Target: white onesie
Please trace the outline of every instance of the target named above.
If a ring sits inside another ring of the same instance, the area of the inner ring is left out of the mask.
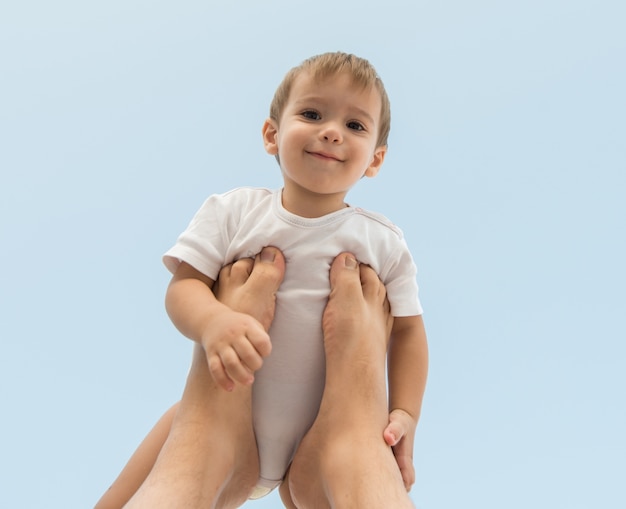
[[[242,258],[253,257],[266,246],[274,246],[281,250],[287,262],[284,280],[277,294],[275,317],[269,332],[273,351],[256,374],[253,388],[252,414],[260,459],[260,474],[257,496],[262,496],[280,484],[298,446],[317,415],[324,387],[325,367],[321,319],[330,289],[329,282],[330,265],[337,254],[345,251],[353,253],[359,262],[370,265],[385,284],[393,316],[414,316],[422,313],[416,280],[416,268],[400,230],[381,215],[350,206],[320,218],[303,218],[286,211],[281,204],[281,191],[257,188],[239,188],[221,195],[213,195],[208,198],[176,243],[163,257],[166,266],[173,274],[182,260],[215,281],[222,266]]]

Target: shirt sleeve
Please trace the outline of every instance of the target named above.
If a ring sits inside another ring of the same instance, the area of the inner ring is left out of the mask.
[[[396,317],[422,315],[423,311],[419,298],[419,291],[417,281],[417,268],[405,240],[401,238],[397,247],[392,250],[392,254],[389,258],[382,272],[381,277],[385,285],[391,308],[392,315]]]
[[[220,269],[225,265],[224,257],[229,241],[230,233],[235,227],[236,222],[232,216],[231,210],[238,210],[229,205],[228,195],[211,195],[196,213],[186,229],[178,238],[174,246],[169,249],[163,256],[163,261],[167,269],[173,274],[183,260],[197,270],[214,280],[218,277]]]

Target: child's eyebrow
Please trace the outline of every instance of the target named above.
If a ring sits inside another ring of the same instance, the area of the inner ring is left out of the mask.
[[[326,104],[328,101],[323,98],[323,97],[310,95],[312,96],[306,96],[296,100],[294,103],[297,108],[305,107],[312,104]],[[366,119],[365,120],[373,125],[375,122],[373,117],[365,110],[356,106],[350,105],[349,109],[355,112],[357,117]]]

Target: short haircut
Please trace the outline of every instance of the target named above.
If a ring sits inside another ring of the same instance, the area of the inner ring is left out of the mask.
[[[373,87],[379,92],[381,100],[381,106],[380,121],[377,146],[386,146],[390,129],[390,103],[383,82],[370,62],[354,55],[341,52],[330,52],[311,57],[289,71],[277,89],[270,106],[270,116],[274,121],[279,122],[295,80],[301,73],[306,72],[310,73],[314,79],[322,79],[345,72],[349,74],[355,83],[365,89]]]

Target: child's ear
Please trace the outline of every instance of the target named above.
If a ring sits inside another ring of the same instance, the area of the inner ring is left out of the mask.
[[[262,131],[264,146],[267,153],[271,155],[277,155],[278,153],[277,133],[278,129],[277,123],[273,119],[269,118],[265,120],[263,126]]]
[[[375,177],[378,173],[383,163],[387,150],[387,146],[378,146],[375,150],[372,161],[366,170],[363,176],[371,177]]]

